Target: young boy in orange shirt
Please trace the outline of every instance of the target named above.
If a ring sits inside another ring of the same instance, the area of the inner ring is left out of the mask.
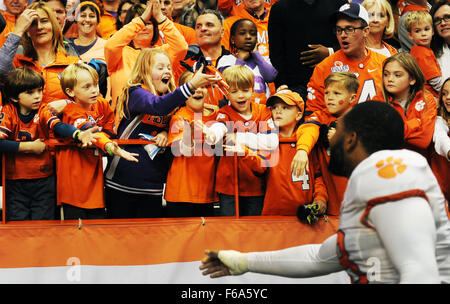
[[[59,150],[56,158],[57,170],[57,204],[62,205],[65,219],[80,219],[105,218],[103,190],[103,169],[101,155],[97,149],[82,149],[67,145]],[[113,135],[114,114],[108,102],[99,96],[98,75],[93,68],[83,63],[75,63],[67,67],[61,74],[61,85],[63,90],[74,102],[68,104],[63,111],[63,121],[83,130],[97,126],[102,130],[95,134],[99,136],[94,146],[111,155],[116,155],[137,163],[136,153],[130,153],[120,148],[116,143],[108,138]]]
[[[309,172],[312,174],[307,174],[297,177],[292,174],[291,167],[291,162],[296,152],[296,131],[300,124],[304,113],[304,102],[300,95],[289,90],[282,90],[268,98],[267,105],[271,108],[273,122],[279,129],[279,144],[278,149],[270,153],[262,153],[257,156],[252,156],[251,150],[248,156],[249,160],[254,162],[254,170],[266,174],[266,190],[262,215],[277,215],[294,216],[296,215],[300,205],[308,205],[311,203],[318,206],[313,209],[317,211],[316,216],[325,213],[327,206],[328,194],[322,179],[318,160],[314,158],[309,162]],[[261,161],[266,157],[267,161],[267,166],[261,166]],[[309,217],[309,224],[318,218]],[[226,150],[229,150],[229,146],[225,146]],[[234,148],[239,149],[239,145]]]
[[[297,152],[292,162],[292,168],[294,176],[299,176],[304,173],[308,173],[308,157],[316,143],[320,143],[315,152],[320,163],[323,179],[328,191],[328,205],[327,214],[332,215],[339,215],[341,202],[347,185],[347,179],[342,177],[331,174],[328,169],[329,157],[328,144],[329,146],[329,139],[334,133],[336,120],[350,108],[356,101],[359,84],[356,76],[350,72],[333,72],[325,80],[325,89],[324,94],[326,109],[313,112],[297,130]]]
[[[213,150],[204,149],[204,141],[202,137],[201,129],[194,128],[194,120],[201,120],[202,123],[209,125],[216,120],[219,109],[218,107],[207,103],[208,91],[207,87],[202,87],[196,89],[194,94],[186,102],[186,106],[182,107],[171,118],[168,140],[174,156],[167,177],[165,192],[166,208],[168,217],[177,217],[214,216],[214,202],[218,201],[217,195],[214,189],[215,181],[215,171],[217,163]],[[181,86],[192,78],[193,72],[187,71],[180,76],[179,85]]]
[[[5,90],[9,100],[6,100],[6,104],[2,107],[0,117],[0,151],[5,152],[6,160],[6,181],[5,185],[6,203],[6,220],[50,220],[55,219],[56,212],[56,194],[53,158],[44,140],[57,135],[80,140],[84,146],[96,140],[90,130],[82,131],[74,127],[63,123],[49,111],[46,105],[42,105],[44,78],[37,72],[28,68],[18,68],[8,74],[5,83]]]
[[[256,150],[263,150],[272,151],[278,147],[278,137],[271,115],[270,109],[263,105],[252,102],[254,83],[254,74],[247,66],[229,66],[223,73],[223,77],[229,86],[228,95],[229,104],[221,108],[217,117],[217,122],[210,127],[203,127],[206,144],[215,145],[216,153],[224,136],[226,136],[226,142],[235,142]],[[231,216],[235,214],[235,196],[239,195],[239,215],[260,215],[262,210],[265,190],[264,177],[257,173],[253,172],[250,166],[243,157],[238,156],[235,163],[235,155],[226,153],[221,155],[216,172],[216,184],[215,189],[219,196],[219,216]],[[236,181],[235,170],[238,172]]]
[[[426,80],[425,89],[431,92],[437,100],[439,96],[440,89],[442,85],[442,73],[433,51],[430,46],[433,35],[433,22],[432,17],[428,12],[422,11],[412,11],[407,16],[405,22],[405,26],[408,32],[408,36],[414,43],[409,53],[413,55],[419,65],[422,72]]]

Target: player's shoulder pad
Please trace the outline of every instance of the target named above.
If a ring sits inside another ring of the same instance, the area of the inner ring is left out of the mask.
[[[423,156],[415,152],[408,150],[384,150],[374,153],[358,165],[350,177],[357,186],[358,194],[363,201],[369,201],[376,198],[396,195],[414,190],[425,190],[430,182],[429,170],[427,161]]]

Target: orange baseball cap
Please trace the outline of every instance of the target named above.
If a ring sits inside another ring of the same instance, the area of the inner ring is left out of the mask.
[[[266,106],[270,107],[277,99],[276,97],[280,98],[283,102],[289,105],[294,105],[298,107],[301,111],[303,114],[305,105],[304,101],[301,96],[297,93],[287,89],[283,90],[281,90],[269,97],[266,103]]]

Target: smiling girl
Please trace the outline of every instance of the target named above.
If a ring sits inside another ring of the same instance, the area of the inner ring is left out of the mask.
[[[172,68],[169,56],[165,51],[157,48],[151,49],[147,48],[142,50],[137,58],[136,63],[118,101],[116,109],[116,121],[120,121],[117,130],[117,136],[121,139],[139,139],[141,133],[154,136],[154,140],[148,142],[162,149],[160,153],[153,155],[147,152],[150,145],[131,145],[125,146],[126,151],[138,153],[139,163],[125,162],[117,157],[109,158],[106,170],[106,201],[109,218],[163,217],[162,199],[163,189],[170,163],[170,150],[163,149],[168,146],[167,134],[171,113],[179,107],[184,105],[185,101],[200,87],[217,81],[216,76],[198,73],[189,81],[176,89],[174,82]]]
[[[385,100],[399,112],[403,119],[405,124],[405,142],[407,147],[425,154],[423,150],[427,148],[432,140],[437,111],[437,107],[433,95],[424,89],[425,79],[414,57],[410,54],[405,52],[401,52],[387,59],[383,65],[383,93]]]
[[[146,48],[160,48],[169,54],[169,60],[174,65],[179,65],[179,61],[183,59],[186,53],[188,46],[184,38],[175,27],[172,21],[161,12],[160,4],[158,0],[149,0],[146,5],[138,4],[130,8],[125,19],[125,25],[108,40],[105,46],[105,54],[108,70],[111,80],[111,89],[112,105],[114,109],[118,98],[127,82],[141,49]],[[160,30],[163,34],[166,43],[160,46],[154,45],[158,40],[158,34]]]

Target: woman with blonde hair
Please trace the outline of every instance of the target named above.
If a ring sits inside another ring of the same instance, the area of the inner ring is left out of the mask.
[[[44,77],[45,83],[42,102],[44,104],[54,100],[65,99],[67,98],[63,91],[62,91],[58,75],[69,65],[79,61],[79,58],[68,55],[64,46],[62,32],[53,10],[46,6],[45,2],[35,2],[28,6],[26,10],[21,14],[16,23],[15,30],[11,33],[0,52],[0,74],[3,78],[13,69],[19,67],[28,67],[38,72]],[[24,53],[23,55],[15,55],[20,42],[22,42]]]
[[[370,32],[366,42],[367,47],[374,51],[389,57],[398,52],[397,49],[385,42],[394,36],[395,28],[395,22],[391,4],[386,0],[366,0],[361,4],[368,11]]]
[[[108,160],[108,165],[105,171],[105,187],[107,212],[109,218],[163,217],[162,199],[163,189],[170,163],[170,149],[164,150],[168,145],[167,135],[171,114],[179,107],[184,105],[186,100],[195,92],[196,88],[215,83],[218,79],[213,75],[207,75],[199,72],[189,81],[176,89],[173,77],[172,66],[169,55],[164,50],[156,48],[147,48],[140,51],[130,76],[116,105],[116,116],[117,136],[121,139],[151,139],[147,145],[133,145],[123,146],[126,151],[139,154],[139,163],[124,162],[119,158],[113,157]]]

